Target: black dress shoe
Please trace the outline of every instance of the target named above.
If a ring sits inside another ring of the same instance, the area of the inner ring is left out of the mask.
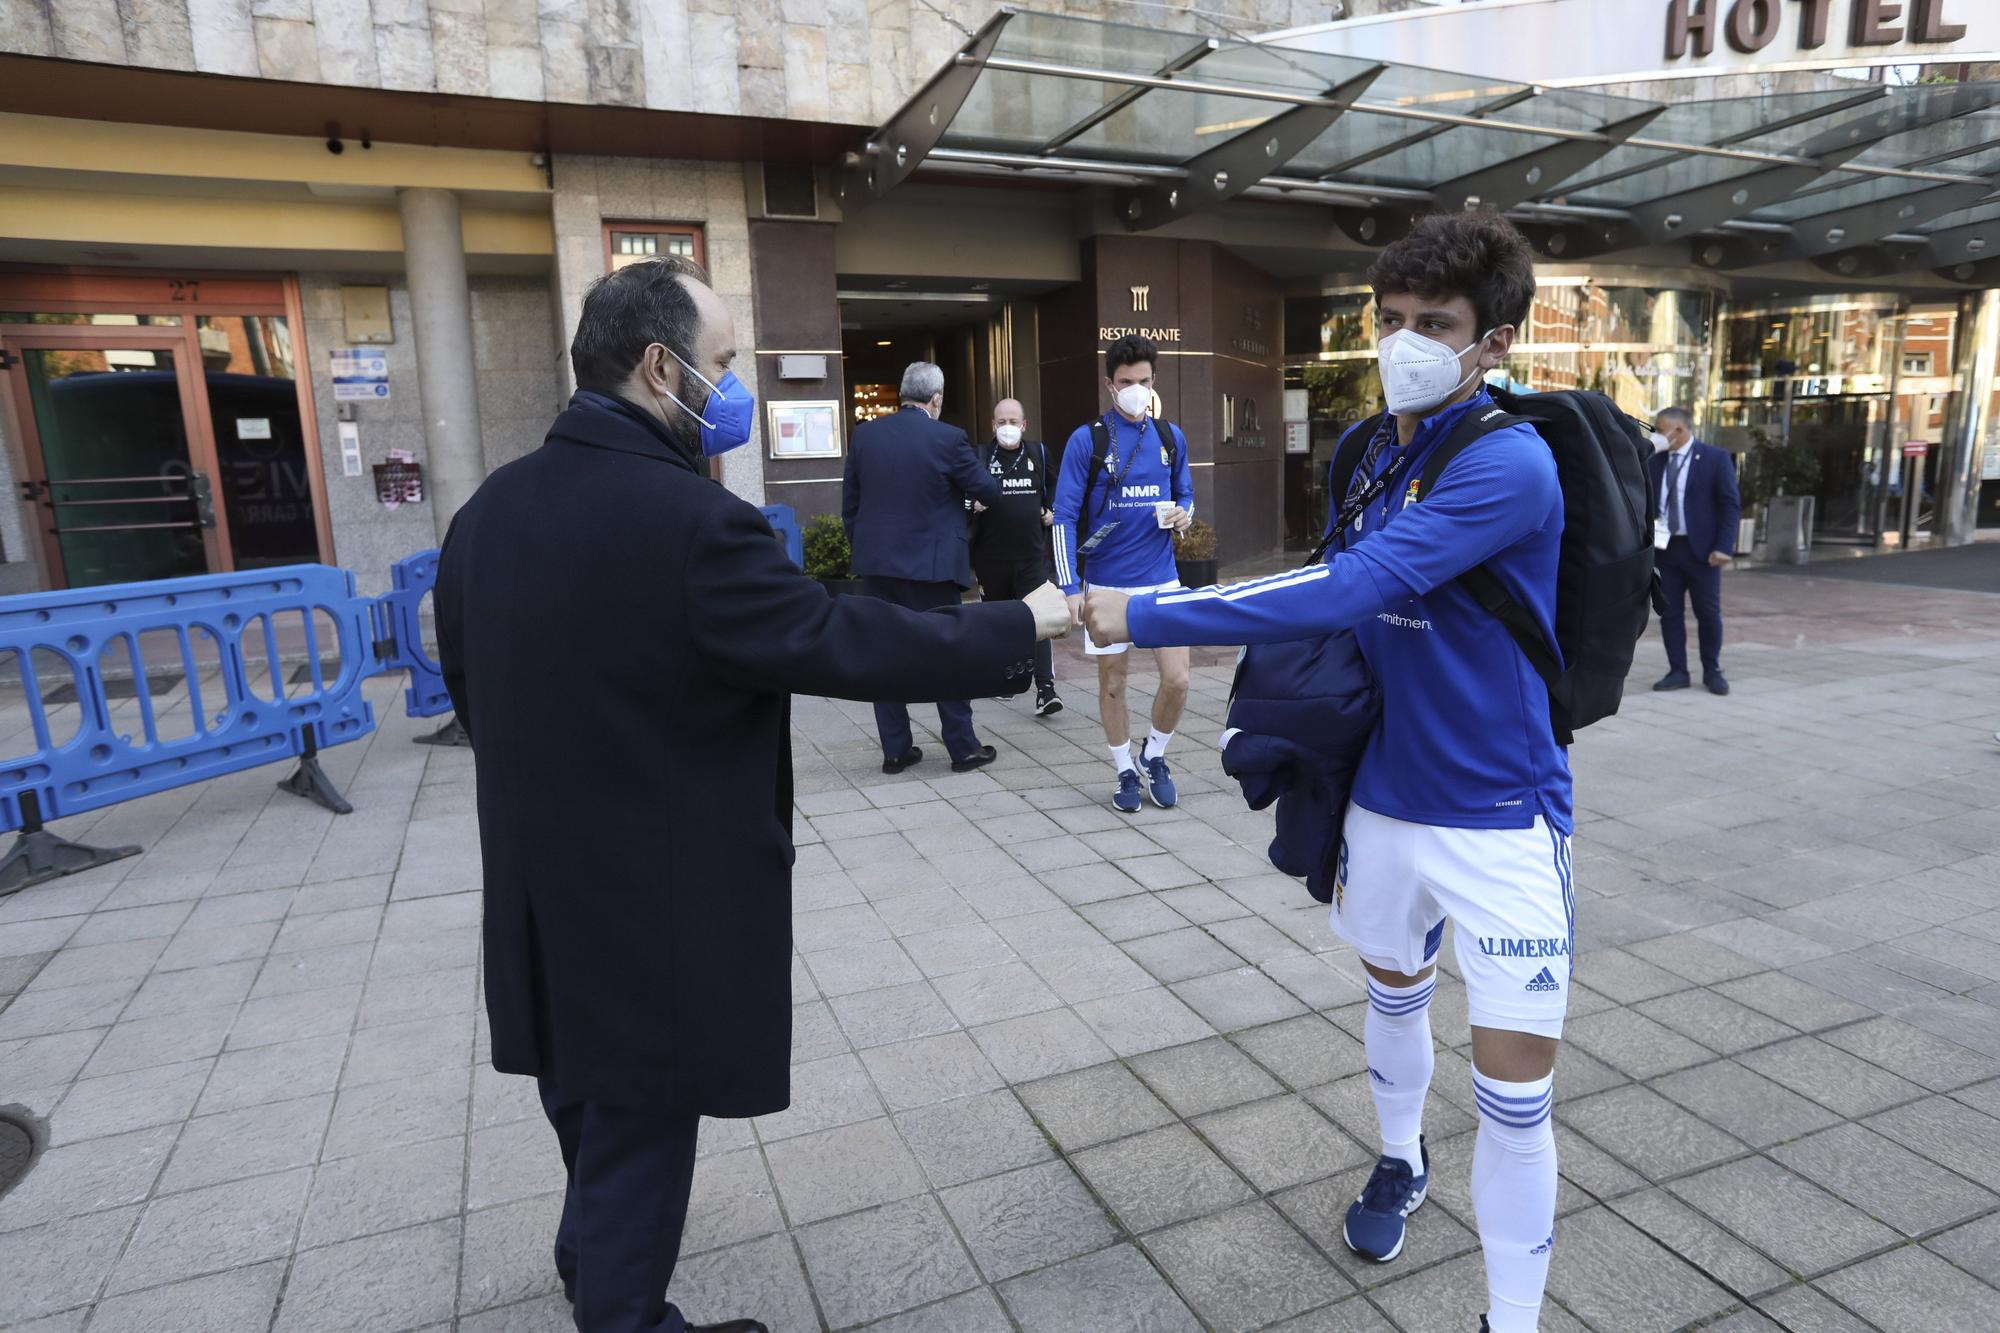
[[[1689,688],[1691,682],[1689,674],[1684,671],[1671,671],[1652,687],[1654,691],[1660,692],[1684,689]]]
[[[898,774],[922,759],[923,753],[920,747],[912,746],[899,757],[885,758],[882,765],[882,772],[892,775]]]
[[[1710,693],[1720,696],[1727,696],[1730,692],[1730,687],[1725,677],[1720,671],[1704,674],[1704,685]]]
[[[963,759],[954,760],[951,765],[952,772],[969,772],[993,762],[996,757],[995,747],[991,745],[983,745],[973,754]]]
[[[750,1319],[729,1320],[721,1323],[687,1326],[688,1333],[770,1333],[765,1324]]]

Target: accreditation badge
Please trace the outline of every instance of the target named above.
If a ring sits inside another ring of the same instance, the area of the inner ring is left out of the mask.
[[[1169,447],[1163,442],[1160,448],[1160,457],[1162,466],[1171,468],[1172,464],[1172,460]]]

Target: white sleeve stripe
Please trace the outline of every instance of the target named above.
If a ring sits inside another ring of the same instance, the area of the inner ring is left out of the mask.
[[[1239,601],[1261,594],[1299,586],[1324,579],[1332,572],[1328,566],[1321,565],[1291,575],[1223,588],[1219,587],[1193,590],[1181,593],[1159,596],[1156,605],[1176,605],[1205,600]]]
[[[1252,590],[1259,589],[1267,585],[1288,584],[1302,574],[1325,568],[1324,564],[1304,569],[1294,569],[1277,574],[1264,576],[1230,585],[1232,589],[1241,589]]]

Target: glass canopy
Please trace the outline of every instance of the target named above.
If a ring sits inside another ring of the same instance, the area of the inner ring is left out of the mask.
[[[1785,226],[1909,196],[1895,235],[1911,238],[1948,219],[1987,221],[1980,207],[2000,169],[2000,84],[1876,86],[1666,104],[1572,89],[1556,90],[1253,42],[1031,12],[1016,12],[993,19],[983,60],[974,41],[954,64],[978,73],[932,150],[933,165],[1146,182],[1178,176],[1197,157],[1241,157],[1248,171],[1228,195],[1249,191],[1325,200],[1389,190],[1403,197],[1426,196],[1501,164],[1518,164],[1534,189],[1505,203],[1596,217],[1722,189],[1742,206],[1717,226]],[[1770,173],[1782,170],[1790,189],[1771,202]],[[1727,188],[1762,180],[1757,190]]]

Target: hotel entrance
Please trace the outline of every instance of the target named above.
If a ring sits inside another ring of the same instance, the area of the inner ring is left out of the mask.
[[[323,481],[319,472],[309,388],[299,374],[297,290],[288,278],[0,271],[0,399],[4,399],[23,533],[39,551],[48,588],[92,586],[305,562],[332,562]]]

